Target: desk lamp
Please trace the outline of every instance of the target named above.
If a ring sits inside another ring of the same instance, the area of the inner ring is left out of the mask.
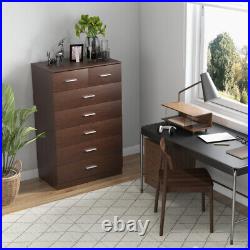
[[[180,94],[193,87],[201,83],[202,84],[202,88],[203,92],[204,102],[206,102],[219,97],[218,91],[217,90],[212,79],[211,78],[208,72],[207,72],[200,74],[201,80],[185,88],[178,92],[178,102],[180,102]]]

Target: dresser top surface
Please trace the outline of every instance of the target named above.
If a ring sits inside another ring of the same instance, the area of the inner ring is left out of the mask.
[[[121,62],[117,60],[111,59],[110,59],[107,61],[96,61],[90,62],[86,60],[83,60],[83,62],[75,63],[77,62],[70,62],[69,59],[65,59],[62,64],[58,66],[56,65],[52,65],[48,66],[47,61],[46,62],[42,62],[32,63],[32,67],[37,67],[50,72],[52,73],[56,73],[66,71],[76,70],[86,68],[90,68],[100,66],[104,66],[116,64],[120,64]]]

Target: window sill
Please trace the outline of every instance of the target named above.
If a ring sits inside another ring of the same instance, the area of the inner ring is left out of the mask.
[[[248,124],[239,121],[230,117],[219,114],[215,112],[213,112],[213,120],[214,122],[224,126],[235,130],[241,132],[245,134],[248,134]]]
[[[197,98],[191,102],[196,105],[211,111],[213,114],[213,122],[220,124],[224,126],[246,134],[248,134],[248,116],[247,114],[243,114],[218,105],[213,103],[205,103],[201,100]]]

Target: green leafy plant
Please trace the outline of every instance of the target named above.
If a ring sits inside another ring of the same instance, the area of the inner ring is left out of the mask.
[[[246,90],[244,89],[241,94],[241,97],[240,102],[246,104],[248,103],[248,94]]]
[[[2,176],[8,176],[14,168],[13,164],[17,153],[21,148],[28,144],[33,142],[40,137],[44,136],[44,133],[41,133],[31,138],[30,135],[33,132],[37,130],[32,127],[26,125],[27,120],[33,113],[37,111],[36,106],[30,108],[22,109],[15,109],[15,101],[13,89],[8,85],[3,84],[2,87],[2,148],[2,155],[3,159],[2,164]]]
[[[244,104],[248,104],[248,46],[244,46],[239,50],[236,46],[233,39],[229,33],[222,33],[217,35],[217,37],[210,42],[208,48],[208,55],[207,60],[208,64],[208,71],[216,86],[222,96],[235,100],[239,101]]]
[[[104,25],[100,19],[100,17],[98,16],[81,15],[81,17],[79,21],[75,25],[75,32],[77,37],[80,37],[81,32],[82,33],[86,34],[87,37],[93,38],[99,36],[97,35],[101,35],[105,36],[106,29],[106,25]]]

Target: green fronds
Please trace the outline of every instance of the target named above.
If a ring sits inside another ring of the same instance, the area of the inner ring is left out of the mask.
[[[86,34],[87,37],[92,37],[90,38],[96,37],[99,35],[105,36],[106,30],[106,25],[103,24],[99,16],[93,16],[85,15],[81,15],[81,17],[79,21],[75,25],[75,33],[77,37],[80,37],[81,32],[82,33]]]
[[[2,152],[3,160],[2,169],[3,175],[8,174],[10,170],[14,167],[13,164],[16,154],[21,148],[30,143],[33,142],[40,137],[45,135],[42,133],[34,136],[35,128],[26,125],[27,120],[31,115],[37,111],[36,106],[32,106],[31,108],[21,109],[16,109],[15,106],[14,93],[11,87],[7,85],[3,84],[2,87],[3,98],[2,99],[2,110],[3,114],[2,121]]]

